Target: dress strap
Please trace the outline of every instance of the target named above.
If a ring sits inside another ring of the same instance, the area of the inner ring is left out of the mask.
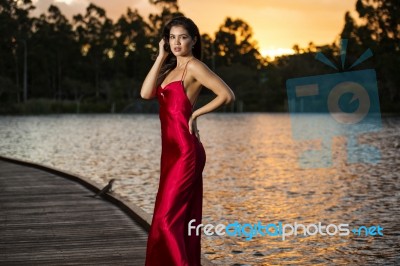
[[[192,58],[188,60],[185,66],[181,79],[181,81],[183,81],[186,73],[186,69],[189,62],[190,61],[194,58],[192,56]]]

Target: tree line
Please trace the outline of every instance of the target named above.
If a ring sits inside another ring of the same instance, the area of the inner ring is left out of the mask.
[[[104,9],[92,3],[87,6],[84,14],[76,14],[70,22],[56,5],[50,5],[47,11],[37,17],[30,16],[35,7],[31,0],[0,0],[0,113],[83,112],[153,112],[157,110],[156,102],[141,100],[139,90],[144,79],[153,62],[151,58],[156,54],[161,31],[165,23],[175,16],[185,15],[179,10],[177,0],[148,0],[160,10],[144,19],[137,10],[128,9],[115,22],[108,17]],[[305,48],[294,45],[295,54],[278,57],[272,61],[261,56],[257,42],[253,38],[253,31],[250,25],[241,19],[225,18],[214,35],[202,34],[203,54],[203,61],[227,82],[234,91],[237,100],[232,106],[223,108],[224,111],[287,111],[285,81],[290,78],[334,72],[329,67],[325,67],[315,60],[315,53],[321,51],[334,61],[339,55],[338,39],[343,38],[349,39],[349,60],[353,60],[369,47],[373,50],[374,58],[359,68],[377,68],[381,102],[383,111],[399,111],[397,104],[400,98],[399,91],[400,80],[396,70],[400,59],[399,38],[399,0],[357,0],[356,7],[359,17],[356,21],[349,13],[345,14],[345,25],[334,43],[316,47],[312,42]],[[209,90],[203,90],[198,105],[214,96]]]

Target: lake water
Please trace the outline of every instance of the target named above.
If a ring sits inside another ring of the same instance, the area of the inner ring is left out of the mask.
[[[400,265],[400,118],[384,118],[380,132],[363,134],[359,141],[376,147],[381,153],[381,160],[378,164],[347,163],[346,136],[333,137],[331,145],[332,166],[325,168],[303,168],[298,165],[299,154],[306,149],[320,147],[318,140],[297,141],[292,138],[290,118],[288,114],[248,113],[235,114],[213,113],[197,118],[201,139],[206,151],[207,161],[203,174],[204,182],[203,224],[228,224],[233,222],[256,224],[302,224],[309,226],[312,233],[312,224],[326,226],[332,224],[329,228],[332,235],[303,235],[300,228],[297,236],[292,235],[283,240],[281,236],[257,235],[248,240],[249,236],[210,236],[202,235],[202,249],[208,259],[221,265]],[[136,114],[132,115],[61,115],[39,116],[0,116],[0,155],[29,160],[85,176],[101,185],[105,185],[110,178],[117,178],[114,192],[152,214],[158,184],[161,149],[160,122],[157,114]],[[338,224],[349,224],[349,230],[363,226],[379,229],[378,225],[383,228],[383,235],[365,236],[363,229],[360,236],[352,232],[347,235],[332,234]],[[321,116],[309,115],[305,119],[311,121],[327,121]],[[269,232],[274,233],[275,227],[270,227]]]

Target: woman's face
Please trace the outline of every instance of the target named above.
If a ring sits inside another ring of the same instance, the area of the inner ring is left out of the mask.
[[[192,52],[192,46],[193,46],[195,42],[191,37],[188,32],[184,27],[180,26],[172,26],[171,30],[170,31],[169,40],[170,48],[172,52],[175,56],[183,56],[190,55]]]

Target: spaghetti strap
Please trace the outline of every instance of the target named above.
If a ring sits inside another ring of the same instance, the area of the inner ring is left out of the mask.
[[[181,79],[181,81],[183,81],[186,73],[187,66],[189,62],[190,61],[194,58],[192,56],[192,58],[188,60],[185,66]]]

